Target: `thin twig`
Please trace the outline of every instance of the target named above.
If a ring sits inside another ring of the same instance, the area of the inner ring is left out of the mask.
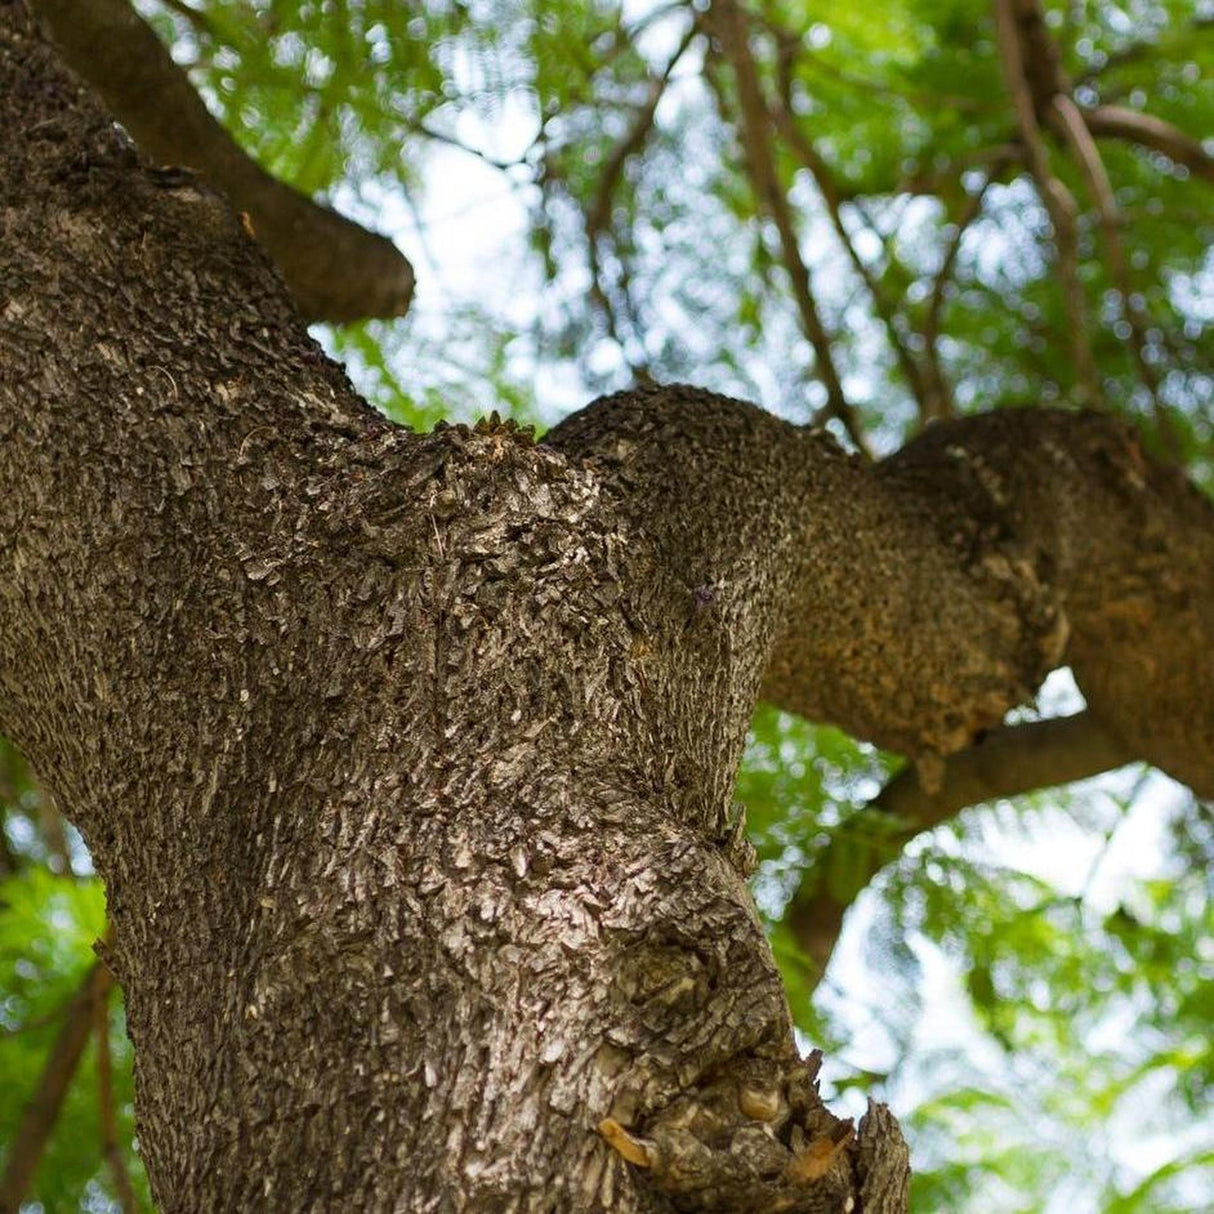
[[[1013,132],[1009,132],[1008,141],[979,149],[961,157],[934,156],[929,149],[922,154],[915,167],[900,178],[893,193],[936,197],[970,170],[986,170],[996,182],[1007,170],[1008,166],[1024,160],[1024,148]]]
[[[1092,351],[1086,305],[1078,273],[1078,249],[1076,233],[1077,206],[1066,186],[1053,174],[1037,120],[1034,98],[1028,79],[1017,22],[1012,0],[994,0],[999,48],[1029,167],[1053,226],[1078,387],[1083,403],[1096,407],[1102,399]]]
[[[5,820],[9,806],[16,807],[18,802],[18,784],[21,760],[11,746],[0,737],[0,878],[16,872],[20,866],[21,862],[10,844],[5,827]]]
[[[506,160],[495,157],[478,148],[463,142],[454,136],[445,133],[426,124],[424,120],[417,118],[401,118],[402,125],[412,132],[426,139],[457,150],[475,158],[492,168],[505,172],[526,163],[525,158]]]
[[[930,411],[927,386],[921,368],[897,327],[894,310],[879,282],[860,256],[843,222],[841,194],[832,172],[826,162],[795,121],[791,107],[791,77],[784,71],[781,80],[781,99],[773,109],[777,127],[812,176],[824,201],[837,236],[854,269],[866,288],[878,317],[882,322],[901,371],[922,415]]]
[[[1089,68],[1078,77],[1077,84],[1090,84],[1104,74],[1165,49],[1160,40],[1139,40],[1107,55],[1102,62]],[[1214,16],[1195,16],[1180,30],[1172,32],[1176,43],[1188,47],[1193,36],[1214,29]]]
[[[955,223],[953,232],[946,246],[940,268],[935,276],[925,315],[922,333],[925,345],[926,376],[929,381],[929,398],[935,409],[923,417],[923,423],[952,415],[953,407],[952,394],[940,364],[939,337],[947,287],[952,278],[962,243],[967,230],[981,214],[986,194],[995,178],[1008,161],[998,159],[991,167],[978,190],[968,197],[965,208]]]
[[[803,259],[787,195],[780,184],[768,131],[771,118],[761,90],[757,69],[749,48],[746,19],[734,0],[716,0],[712,8],[719,40],[734,73],[743,128],[743,146],[753,188],[762,207],[768,212],[779,234],[784,267],[789,276],[803,328],[815,352],[818,375],[827,391],[827,409],[843,426],[858,450],[868,459],[872,453],[856,413],[845,396],[834,359],[832,342],[816,306],[809,269]]]
[[[6,1166],[0,1181],[0,1214],[17,1214],[35,1174],[67,1091],[85,1048],[92,1028],[95,1003],[103,1001],[113,981],[109,970],[98,961],[90,969],[67,1007],[66,1018],[52,1047],[38,1084],[25,1109],[15,1135],[9,1145]]]
[[[1174,460],[1180,462],[1181,452],[1174,425],[1160,396],[1158,376],[1148,360],[1146,331],[1149,321],[1139,295],[1133,290],[1129,266],[1121,239],[1122,217],[1103,160],[1078,107],[1069,96],[1058,94],[1052,101],[1057,126],[1072,149],[1097,210],[1109,264],[1120,299],[1123,317],[1129,329],[1131,350],[1141,379],[1151,399],[1153,413]]]
[[[187,22],[196,32],[205,36],[213,41],[218,41],[216,32],[206,14],[181,0],[160,0],[161,5],[184,18]]]
[[[13,874],[17,872],[20,866],[20,860],[9,842],[3,821],[7,815],[7,807],[0,796],[0,879]]]
[[[50,870],[58,875],[70,878],[75,876],[64,820],[53,798],[43,788],[39,787],[38,817],[40,830],[47,849]]]
[[[868,96],[881,96],[929,107],[934,111],[944,108],[964,113],[991,112],[999,103],[959,94],[950,94],[893,85],[874,77],[866,77],[843,68],[811,50],[804,58],[805,64],[814,72],[834,80]],[[794,46],[799,50],[804,44],[804,36],[765,18],[760,18],[765,26],[783,47]]]
[[[48,853],[49,869],[59,875],[73,876],[72,861],[63,819],[51,795],[30,773],[11,746],[0,745],[0,808],[6,802],[16,806],[18,801],[18,779],[26,785],[25,797],[33,799],[42,839]],[[18,861],[9,844],[0,818],[0,873],[17,870]],[[28,804],[23,807],[28,813],[30,808]]]
[[[109,1166],[116,1196],[123,1214],[137,1214],[139,1206],[123,1156],[119,1140],[113,1083],[113,1074],[108,999],[98,998],[94,1005],[94,1020],[97,1048],[97,1072],[102,1153]]]
[[[35,1032],[52,1024],[67,1014],[70,1006],[70,1002],[59,1006],[43,1014],[13,1026],[0,1027],[0,1038],[7,1037],[12,1037],[31,1032]]]
[[[607,224],[612,200],[627,160],[641,150],[654,126],[658,106],[675,69],[699,32],[699,21],[693,21],[661,73],[650,80],[646,100],[637,110],[633,123],[623,138],[615,146],[601,174],[593,203],[587,213],[586,226],[588,234],[601,232]]]
[[[654,127],[658,107],[676,67],[699,32],[699,19],[692,21],[662,72],[650,81],[646,99],[637,110],[632,123],[622,139],[615,145],[600,177],[594,198],[585,215],[584,226],[591,283],[590,292],[592,301],[603,315],[609,336],[627,357],[627,346],[620,333],[617,312],[603,281],[601,242],[610,227],[612,201],[628,160],[641,151]],[[634,364],[629,360],[634,377],[639,382],[651,382],[651,377],[645,364]]]
[[[1092,860],[1087,873],[1076,897],[1077,901],[1085,903],[1089,900],[1099,872],[1113,851],[1113,844],[1121,828],[1129,818],[1132,809],[1145,787],[1154,777],[1154,771],[1144,763],[1140,771],[1127,795],[1123,798],[1119,798],[1121,814],[1104,834],[1102,845]]]

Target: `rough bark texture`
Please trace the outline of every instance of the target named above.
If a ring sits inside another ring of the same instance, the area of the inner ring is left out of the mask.
[[[1106,418],[1024,411],[942,426],[877,470],[848,460],[827,437],[691,388],[654,389],[596,403],[537,446],[508,425],[407,434],[372,414],[300,330],[272,271],[219,198],[151,172],[33,33],[20,5],[0,9],[0,671],[0,728],[23,748],[87,838],[112,900],[114,968],[125,990],[136,1064],[141,1149],[162,1210],[903,1211],[907,1155],[892,1117],[875,1107],[853,1138],[816,1098],[816,1059],[798,1059],[780,983],[745,887],[746,852],[730,801],[734,774],[757,691],[920,757],[924,772],[1023,697],[1066,652],[1094,708],[1123,743],[1205,790],[1214,786],[1210,709],[1212,532],[1209,505],[1143,458],[1128,431]]]

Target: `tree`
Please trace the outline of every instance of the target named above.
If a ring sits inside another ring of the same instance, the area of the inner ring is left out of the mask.
[[[1027,409],[937,421],[889,460],[846,455],[828,434],[695,389],[642,387],[601,401],[558,426],[541,445],[500,420],[412,435],[371,412],[306,337],[276,275],[224,200],[194,174],[147,167],[36,34],[22,7],[7,4],[0,67],[5,122],[3,368],[0,728],[17,742],[86,836],[107,889],[115,937],[102,953],[124,990],[136,1053],[143,1152],[161,1208],[772,1209],[905,1209],[906,1156],[893,1118],[874,1106],[854,1137],[816,1098],[816,1060],[799,1058],[780,981],[743,882],[750,862],[732,803],[733,781],[757,695],[912,757],[917,774],[889,787],[908,819],[955,798],[968,767],[1041,735],[1078,737],[1081,771],[1138,756],[1209,796],[1214,788],[1210,609],[1214,538],[1208,501],[1109,413]],[[771,222],[832,418],[864,445],[806,270],[769,133],[768,104],[740,9],[719,4],[710,31],[741,115],[750,181]],[[1018,87],[1037,24],[999,9],[1025,167],[1039,183],[1057,233],[1077,399],[1100,397],[1066,192],[1042,152],[1039,109]],[[1062,727],[1002,732],[999,723],[1064,657],[1076,672],[1091,715]],[[909,337],[898,348],[926,419],[952,411]],[[802,920],[837,934],[838,892],[823,886],[796,901]],[[1100,175],[1055,79],[1045,93],[1094,182]],[[1129,354],[1151,373],[1144,326],[1126,293]]]

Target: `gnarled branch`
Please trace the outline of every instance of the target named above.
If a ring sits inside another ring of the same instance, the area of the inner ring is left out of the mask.
[[[413,269],[392,242],[306,197],[260,168],[209,112],[188,79],[153,32],[125,0],[34,0],[35,11],[44,19],[69,65],[98,90],[114,113],[148,155],[159,163],[196,169],[228,197],[236,209],[248,213],[257,236],[281,272],[301,313],[310,321],[349,322],[360,318],[401,316],[407,310],[414,284]]]

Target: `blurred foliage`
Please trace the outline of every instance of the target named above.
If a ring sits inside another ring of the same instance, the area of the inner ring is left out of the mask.
[[[319,333],[378,407],[415,428],[494,409],[543,425],[589,396],[642,378],[693,379],[802,421],[826,400],[790,289],[789,259],[748,178],[733,70],[713,35],[707,4],[632,0],[137,0],[218,115],[265,167],[369,223],[390,226],[420,270],[418,300],[406,321]],[[738,788],[762,862],[754,885],[805,1041],[827,1048],[829,1093],[859,1113],[866,1095],[892,1102],[913,1142],[916,1210],[1169,1212],[1207,1210],[1214,1179],[1209,1097],[1214,1079],[1214,952],[1210,905],[1214,813],[1156,779],[1115,780],[975,810],[912,844],[859,899],[825,981],[817,985],[783,916],[795,887],[827,845],[860,873],[877,826],[867,805],[896,762],[827,728],[760,709]],[[1052,227],[1018,147],[988,0],[888,0],[877,6],[756,0],[748,6],[749,44],[771,119],[772,151],[845,390],[878,451],[894,449],[923,419],[923,378],[936,373],[957,411],[1074,401],[1077,383]],[[1078,201],[1078,260],[1102,394],[1214,490],[1214,266],[1209,185],[1155,150],[1101,138],[1150,377],[1140,372],[1089,186],[1067,146],[1047,136],[1049,166]],[[0,1144],[9,1142],[102,926],[101,893],[82,849],[9,747],[0,751]],[[1214,129],[1214,6],[1207,0],[1048,0],[1044,16],[1079,106],[1116,105],[1153,115],[1200,139]],[[116,1209],[99,1150],[97,1074],[87,1054],[28,1196],[47,1211]],[[119,1128],[132,1141],[130,1058],[115,997],[112,1014]],[[1148,841],[1149,873],[1126,862],[1125,834]],[[1143,817],[1168,819],[1166,831],[1143,831]],[[132,1154],[140,1202],[147,1186]]]
[[[56,813],[10,746],[0,740],[0,816],[4,829],[3,864],[0,868],[0,1094],[0,1145],[12,1143],[74,998],[97,960],[92,947],[105,931],[105,903],[102,885],[95,877],[52,872],[48,864],[53,855],[42,834],[48,813]],[[93,1033],[57,1115],[27,1198],[32,1211],[115,1210],[111,1175],[102,1154],[102,1105]],[[146,1179],[133,1147],[134,1125],[131,1047],[125,1031],[120,994],[114,988],[106,1001],[113,1068],[112,1108],[117,1131],[141,1208],[152,1210]],[[0,1173],[7,1159],[0,1153]]]

